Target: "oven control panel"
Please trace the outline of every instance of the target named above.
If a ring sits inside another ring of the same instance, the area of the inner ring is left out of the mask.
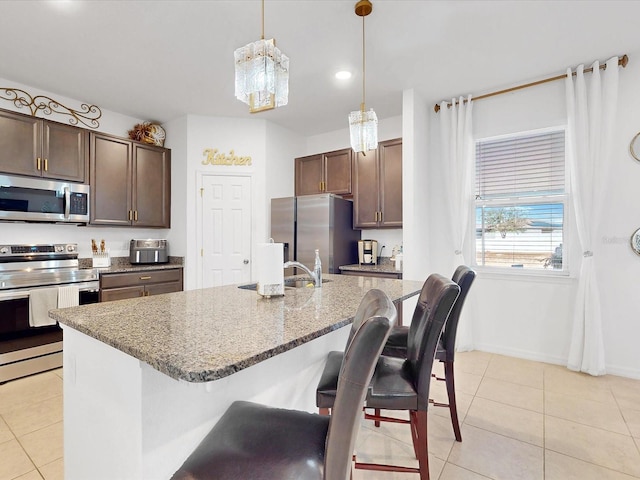
[[[77,254],[77,244],[32,244],[30,245],[0,245],[0,261],[2,258],[15,257],[46,257],[51,258],[52,256],[61,255]]]

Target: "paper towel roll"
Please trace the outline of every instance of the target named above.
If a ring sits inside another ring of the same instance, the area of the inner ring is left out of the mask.
[[[257,290],[258,294],[265,296],[280,295],[284,295],[284,247],[283,243],[258,243],[256,250],[256,260]]]

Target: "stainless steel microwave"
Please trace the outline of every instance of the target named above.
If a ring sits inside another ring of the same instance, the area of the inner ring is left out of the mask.
[[[35,178],[0,175],[0,220],[11,221],[44,222],[89,223],[89,200],[90,186],[84,184]]]

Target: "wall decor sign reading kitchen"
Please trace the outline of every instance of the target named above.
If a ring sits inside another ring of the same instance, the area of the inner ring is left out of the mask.
[[[252,165],[252,160],[250,156],[240,156],[236,155],[234,149],[230,150],[228,154],[221,152],[217,149],[211,148],[203,150],[203,155],[205,158],[201,161],[202,165],[211,165],[234,166],[248,166]]]

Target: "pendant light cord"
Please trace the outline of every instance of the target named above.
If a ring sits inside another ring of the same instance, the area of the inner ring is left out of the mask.
[[[262,0],[262,16],[261,21],[262,19],[261,32],[262,30],[261,39],[263,40],[265,39],[264,32],[265,15],[264,12],[264,0]]]
[[[363,76],[362,81],[363,85],[362,90],[362,98],[361,111],[364,112],[365,110],[365,74],[366,70],[365,57],[366,59],[365,50],[365,17],[363,14],[362,19],[363,24],[362,27],[362,64]]]

